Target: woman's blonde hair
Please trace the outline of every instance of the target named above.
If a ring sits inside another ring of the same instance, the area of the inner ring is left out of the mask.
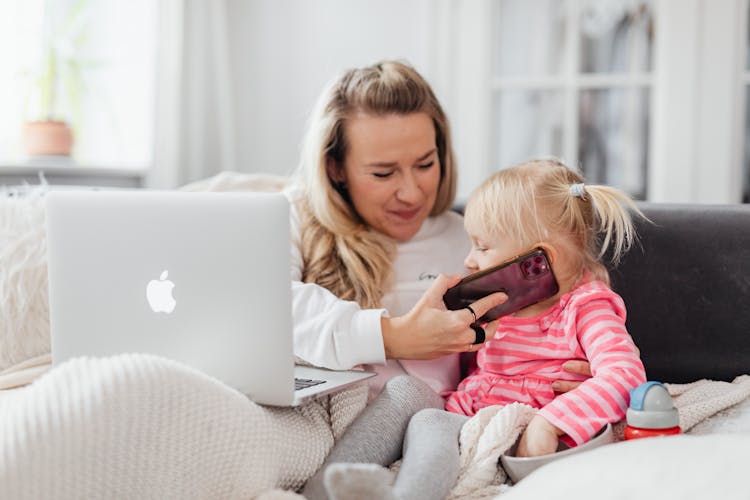
[[[576,264],[592,273],[597,278],[609,284],[609,274],[602,261],[607,249],[611,250],[611,261],[616,264],[637,238],[631,212],[645,218],[629,196],[616,188],[600,185],[585,185],[582,176],[556,159],[539,159],[497,172],[482,183],[470,197],[465,211],[465,226],[470,232],[486,234],[493,237],[510,238],[524,248],[543,242],[560,245],[567,250],[566,255],[581,260]]]
[[[331,159],[342,166],[348,151],[346,128],[347,120],[358,113],[374,115],[425,113],[431,117],[435,130],[436,146],[441,168],[441,175],[436,201],[430,215],[437,215],[450,208],[455,198],[456,177],[449,125],[445,114],[429,85],[414,68],[402,62],[386,61],[367,67],[348,70],[332,82],[321,96],[313,113],[305,139],[297,174],[305,194],[299,206],[301,217],[301,249],[303,260],[303,281],[317,283],[343,299],[356,301],[363,307],[378,307],[390,284],[395,243],[388,237],[368,227],[352,205],[345,187],[333,181],[327,173],[327,161]]]

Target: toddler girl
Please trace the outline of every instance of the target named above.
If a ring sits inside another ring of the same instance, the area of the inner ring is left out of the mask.
[[[458,435],[465,420],[485,406],[522,402],[539,409],[522,435],[517,450],[517,456],[533,456],[554,453],[561,438],[571,445],[583,444],[608,423],[623,419],[629,400],[629,391],[646,380],[639,353],[625,327],[625,307],[621,298],[609,288],[608,272],[601,260],[608,249],[615,264],[636,238],[629,209],[642,216],[629,197],[615,188],[584,184],[583,178],[557,160],[536,160],[495,173],[472,194],[466,207],[465,226],[473,246],[464,263],[471,272],[487,268],[538,247],[545,249],[560,289],[555,296],[500,319],[477,354],[477,366],[447,398],[446,411],[424,409],[412,418],[405,436],[402,466],[392,489],[381,484],[383,470],[371,466],[336,464],[329,467],[326,478],[329,493],[335,498],[360,496],[369,491],[373,498],[443,498],[450,490],[458,474]],[[593,376],[587,379],[577,378],[561,368],[568,360],[588,360]],[[564,394],[554,393],[552,380],[583,380],[578,387]]]

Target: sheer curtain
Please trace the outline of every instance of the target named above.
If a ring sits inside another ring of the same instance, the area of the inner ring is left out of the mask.
[[[145,185],[152,188],[173,188],[223,171],[236,169],[236,135],[234,115],[234,99],[228,39],[226,0],[160,0],[160,4],[154,165]]]

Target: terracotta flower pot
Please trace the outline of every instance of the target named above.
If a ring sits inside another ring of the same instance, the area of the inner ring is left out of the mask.
[[[36,121],[24,123],[23,138],[25,151],[30,156],[70,156],[73,143],[73,134],[71,129],[66,122],[59,121]]]

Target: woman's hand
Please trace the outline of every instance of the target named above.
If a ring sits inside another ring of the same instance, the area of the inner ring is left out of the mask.
[[[473,344],[477,335],[470,326],[476,320],[474,315],[468,308],[453,311],[447,310],[443,302],[443,294],[460,280],[460,276],[452,276],[440,275],[408,314],[392,318],[385,317],[381,318],[382,333],[387,359],[434,359],[447,354],[476,350],[483,344]],[[496,293],[475,301],[471,306],[477,318],[485,314],[488,310],[506,301],[508,297],[503,293]]]
[[[581,375],[588,377],[592,376],[590,364],[584,360],[571,360],[564,363],[562,366],[565,371],[569,373]],[[572,390],[578,387],[583,382],[579,381],[575,381],[557,380],[552,383],[552,388],[555,392],[564,393]]]
[[[539,415],[535,415],[530,422],[524,432],[519,442],[516,452],[516,457],[527,457],[544,455],[553,453],[557,450],[558,442],[558,437],[564,433],[554,426],[543,417]]]

